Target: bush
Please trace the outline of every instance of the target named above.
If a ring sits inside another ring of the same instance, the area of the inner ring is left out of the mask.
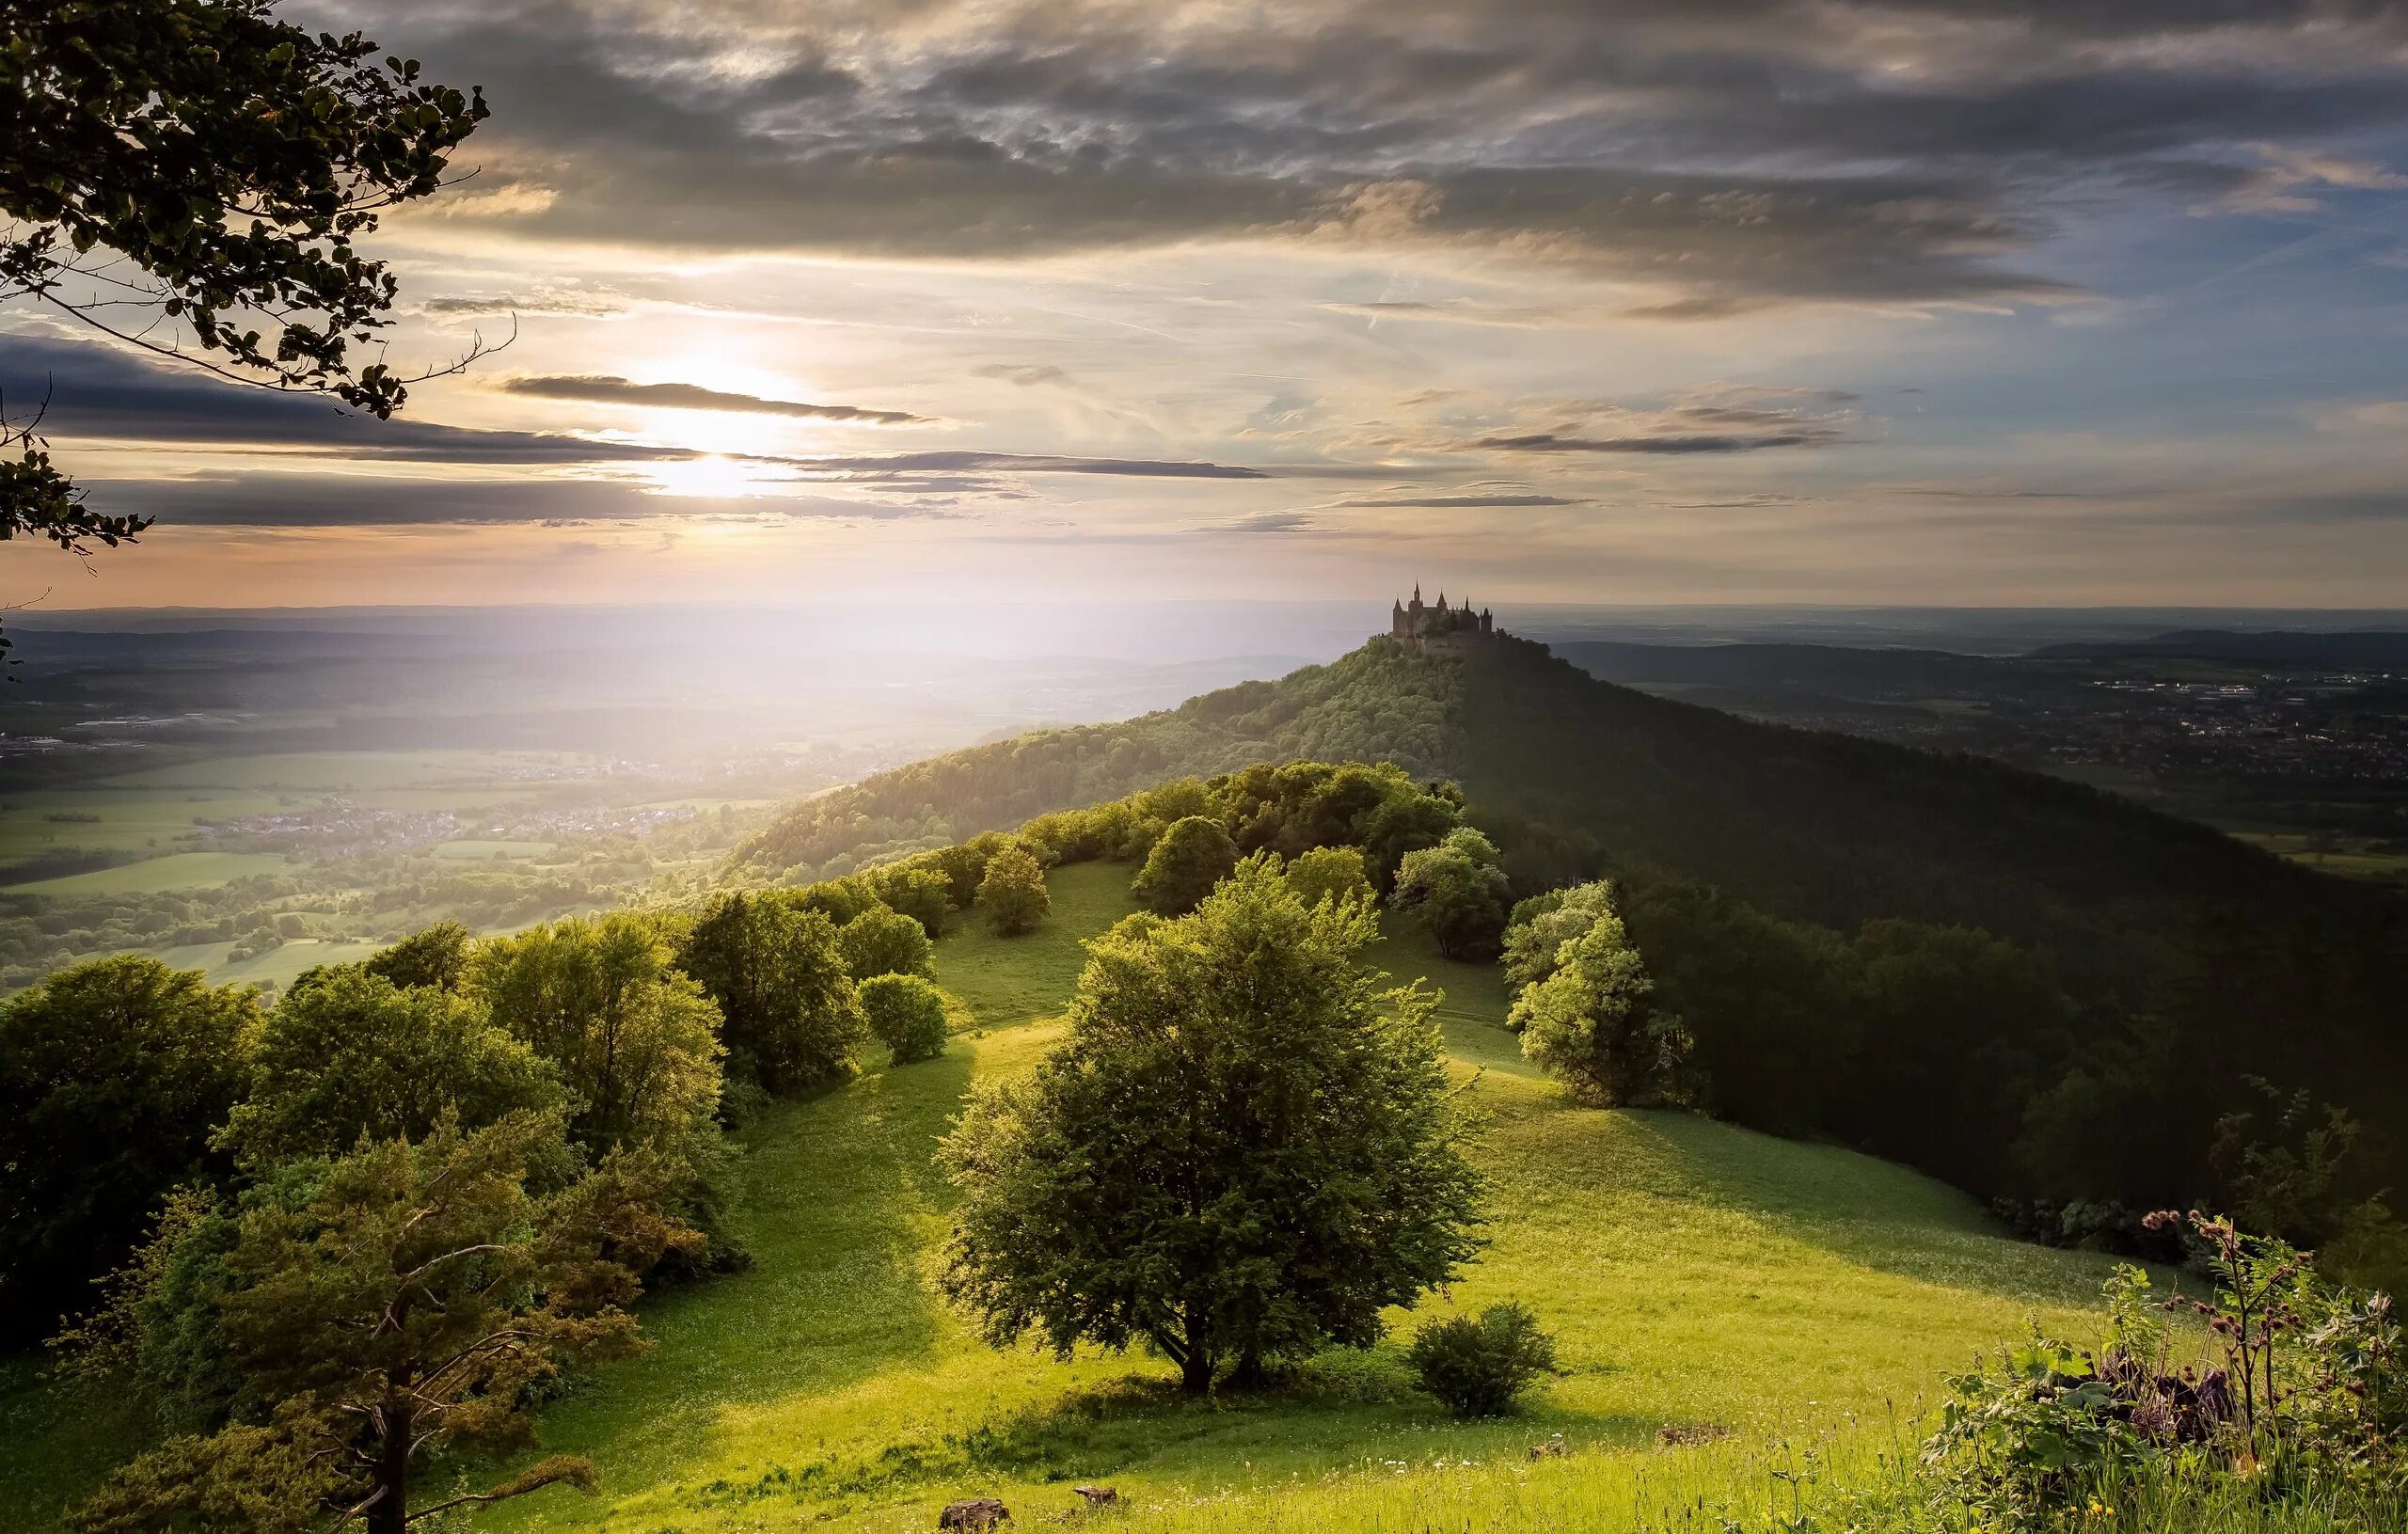
[[[1460,1417],[1495,1416],[1513,1411],[1517,1397],[1541,1376],[1554,1371],[1556,1359],[1553,1338],[1540,1328],[1535,1315],[1516,1302],[1488,1306],[1476,1318],[1461,1316],[1427,1322],[1418,1331],[1407,1356],[1422,1387]]]
[[[917,975],[886,974],[870,977],[860,985],[860,1000],[872,1032],[889,1049],[896,1065],[934,1059],[945,1052],[948,1036],[948,1008],[945,994],[932,983]]]
[[[839,936],[823,914],[775,898],[740,894],[722,896],[686,932],[674,960],[719,1008],[719,1032],[739,1074],[749,1075],[772,1095],[784,1095],[848,1071],[863,1027]],[[650,974],[653,959],[640,957],[632,973]]]
[[[1019,936],[1034,930],[1050,911],[1050,898],[1042,868],[1036,857],[1016,846],[998,850],[989,859],[976,896],[994,930],[1002,936]]]

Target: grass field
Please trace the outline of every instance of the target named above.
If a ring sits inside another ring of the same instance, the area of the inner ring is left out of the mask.
[[[1025,1068],[1050,1045],[1083,957],[1078,941],[1128,910],[1125,866],[1082,865],[1054,872],[1054,915],[1036,936],[1006,941],[969,925],[939,945],[940,979],[974,1007],[980,1023],[939,1061],[897,1068],[877,1062],[838,1090],[773,1110],[748,1132],[738,1217],[756,1261],[748,1273],[654,1298],[644,1308],[652,1352],[599,1375],[547,1414],[546,1448],[592,1454],[603,1471],[599,1495],[550,1491],[492,1511],[478,1526],[667,1531],[927,1529],[951,1497],[1000,1494],[1024,1527],[1078,1507],[1074,1482],[1108,1482],[1128,1498],[1130,1529],[1515,1529],[1654,1526],[1657,1512],[1749,1485],[1772,1438],[1832,1439],[1846,1455],[1890,1441],[1892,1414],[1913,1420],[1943,1370],[2023,1332],[2029,1317],[2072,1325],[2091,1307],[2105,1260],[2009,1242],[1965,1196],[1889,1163],[1681,1115],[1577,1110],[1519,1061],[1494,970],[1445,963],[1411,936],[1391,936],[1373,958],[1402,979],[1424,973],[1449,992],[1441,1016],[1450,1050],[1492,1121],[1481,1160],[1493,1178],[1490,1246],[1453,1292],[1424,1302],[1429,1314],[1518,1297],[1559,1336],[1564,1370],[1518,1418],[1458,1425],[1411,1390],[1399,1341],[1315,1360],[1275,1396],[1181,1401],[1169,1366],[1142,1356],[990,1352],[940,1303],[931,1282],[951,1196],[932,1152],[974,1076]],[[0,1403],[0,1527],[34,1529],[134,1437],[121,1408],[34,1389],[21,1368]],[[1719,1447],[1667,1452],[1652,1447],[1662,1427],[1731,1431]],[[1527,1450],[1560,1432],[1572,1455],[1533,1465]]]
[[[286,866],[286,860],[279,855],[218,852],[181,852],[85,873],[10,886],[10,893],[66,898],[153,894],[170,890],[217,887],[240,878],[278,872]]]

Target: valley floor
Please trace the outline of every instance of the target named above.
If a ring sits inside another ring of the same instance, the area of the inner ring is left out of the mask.
[[[1128,910],[1125,867],[1096,863],[1054,871],[1054,916],[1037,936],[1008,941],[968,930],[939,946],[940,979],[972,1003],[982,1027],[931,1064],[874,1068],[816,1099],[781,1105],[746,1132],[742,1228],[756,1261],[748,1273],[656,1298],[644,1307],[652,1352],[591,1380],[546,1415],[546,1448],[591,1454],[603,1472],[597,1496],[552,1490],[497,1510],[477,1526],[661,1531],[929,1528],[947,1499],[999,1494],[1022,1526],[1081,1507],[1074,1483],[1116,1486],[1136,1528],[1607,1528],[1658,1524],[1667,1507],[1704,1503],[1788,1458],[1777,1441],[1865,1454],[1917,1436],[1942,1373],[2024,1334],[2033,1319],[2085,1333],[2107,1259],[2011,1242],[1965,1196],[1887,1162],[1681,1115],[1578,1110],[1520,1062],[1495,971],[1450,964],[1404,936],[1383,944],[1382,965],[1443,988],[1449,1049],[1492,1122],[1481,1160],[1494,1178],[1490,1245],[1464,1281],[1423,1312],[1521,1299],[1558,1335],[1564,1371],[1513,1419],[1459,1425],[1410,1389],[1400,1341],[1317,1359],[1276,1396],[1182,1402],[1170,1366],[1141,1356],[990,1352],[937,1299],[932,1281],[951,1196],[932,1152],[974,1076],[1024,1068],[1049,1045],[1083,958],[1079,941]],[[34,1384],[27,1365],[0,1388],[0,1529],[41,1529],[135,1434],[120,1409],[66,1400]],[[1706,1449],[1658,1447],[1665,1429],[1724,1440]],[[1571,1453],[1533,1463],[1529,1448],[1560,1433]]]

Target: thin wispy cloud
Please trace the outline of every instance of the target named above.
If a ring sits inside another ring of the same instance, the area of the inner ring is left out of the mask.
[[[499,385],[507,393],[532,397],[674,409],[751,413],[857,424],[897,426],[931,424],[931,419],[900,411],[768,398],[677,382],[638,383],[612,374],[516,376]]]

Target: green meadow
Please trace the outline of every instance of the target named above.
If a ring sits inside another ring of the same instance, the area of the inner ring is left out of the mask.
[[[1373,957],[1401,980],[1424,976],[1448,996],[1439,1017],[1459,1072],[1488,1121],[1481,1160],[1493,1180],[1487,1248],[1461,1283],[1397,1321],[1389,1343],[1316,1358],[1271,1395],[1182,1401],[1170,1366],[1139,1354],[993,1352],[946,1310],[933,1286],[951,1198],[933,1152],[974,1078],[1028,1067],[1054,1040],[1089,936],[1129,911],[1126,867],[1088,863],[1054,872],[1054,915],[1035,936],[1002,940],[969,923],[939,945],[940,975],[979,1020],[939,1061],[894,1068],[880,1060],[816,1099],[776,1105],[745,1131],[739,1226],[755,1260],[746,1273],[652,1296],[643,1309],[651,1352],[583,1382],[546,1414],[545,1447],[592,1455],[603,1471],[597,1495],[554,1491],[498,1508],[478,1526],[666,1531],[928,1529],[948,1499],[999,1494],[1023,1526],[1082,1507],[1074,1484],[1118,1489],[1133,1529],[1617,1527],[1762,1493],[1797,1450],[1861,1458],[1917,1430],[1943,1372],[2041,1322],[2085,1330],[2106,1259],[2011,1242],[1965,1195],[1892,1164],[1682,1115],[1579,1110],[1521,1063],[1494,969],[1451,964],[1399,933]],[[1533,1306],[1560,1339],[1561,1371],[1513,1418],[1460,1424],[1413,1390],[1401,1348],[1420,1317],[1512,1298]],[[132,1408],[42,1385],[21,1361],[0,1403],[0,1529],[42,1529],[141,1433]],[[1569,1453],[1533,1463],[1529,1449],[1559,1434]]]
[[[1560,1340],[1564,1371],[1522,1416],[1461,1425],[1411,1390],[1401,1344],[1419,1317],[1402,1316],[1390,1344],[1319,1358],[1273,1396],[1182,1402],[1170,1367],[1144,1356],[990,1352],[943,1306],[932,1288],[951,1193],[932,1161],[936,1144],[974,1076],[1026,1068],[1053,1040],[1083,957],[1078,941],[1128,911],[1126,867],[1090,863],[1054,873],[1054,916],[1036,936],[1009,941],[968,928],[940,944],[940,978],[974,1006],[981,1024],[940,1061],[896,1068],[878,1065],[820,1099],[778,1107],[748,1131],[743,1215],[752,1270],[650,1303],[650,1354],[605,1373],[548,1413],[546,1447],[592,1454],[604,1469],[598,1496],[553,1493],[497,1510],[499,1527],[624,1530],[927,1529],[947,1499],[1000,1494],[1022,1523],[1083,1507],[1073,1484],[1110,1483],[1130,1502],[1132,1527],[1311,1528],[1368,1517],[1361,1526],[1417,1527],[1472,1487],[1484,1519],[1572,1497],[1635,1512],[1672,1484],[1749,1490],[1757,1459],[1777,1437],[1888,1443],[1892,1419],[1919,1419],[1941,1372],[2023,1332],[2031,1318],[2084,1327],[2106,1261],[2008,1241],[1964,1195],[1886,1162],[1677,1115],[1577,1110],[1520,1063],[1494,970],[1449,964],[1400,935],[1375,957],[1401,979],[1423,974],[1449,992],[1441,1016],[1450,1050],[1490,1121],[1482,1161],[1494,1179],[1490,1245],[1464,1280],[1425,1313],[1516,1297],[1538,1309]],[[1667,1453],[1655,1446],[1665,1430],[1722,1445]],[[1558,1433],[1573,1453],[1533,1466],[1529,1449]]]

